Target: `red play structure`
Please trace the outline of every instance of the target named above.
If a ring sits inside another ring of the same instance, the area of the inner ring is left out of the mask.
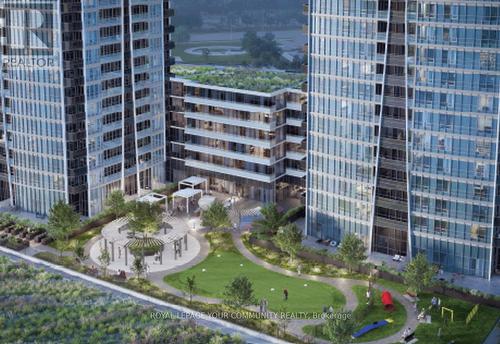
[[[392,295],[387,291],[383,291],[381,296],[382,302],[386,311],[390,311],[394,310],[394,306],[392,298]]]

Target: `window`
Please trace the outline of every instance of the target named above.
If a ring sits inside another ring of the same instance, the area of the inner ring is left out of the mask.
[[[442,180],[438,179],[436,182],[436,185],[437,191],[442,192],[448,193],[449,191],[450,182],[446,180]]]
[[[440,214],[445,215],[448,213],[448,206],[447,201],[443,200],[436,199],[435,204],[435,209],[436,213]]]
[[[116,18],[120,16],[121,16],[121,9],[119,8],[109,8],[107,9],[100,9],[99,12],[99,18],[101,19],[105,19]]]
[[[104,151],[103,155],[105,160],[107,160],[117,156],[121,155],[122,148],[121,147],[118,147],[110,149]]]
[[[475,185],[474,188],[474,198],[476,199],[483,200],[487,199],[488,195],[488,190],[485,186],[479,185]]]
[[[116,130],[104,133],[103,136],[103,141],[106,142],[114,140],[121,137],[122,136],[122,132],[121,128]]]
[[[134,15],[147,14],[148,12],[148,5],[135,5],[133,6],[132,7],[132,14]]]
[[[115,61],[117,62],[113,62],[102,64],[101,67],[101,73],[107,73],[121,71],[121,62],[119,61]]]
[[[118,25],[115,26],[107,27],[100,28],[100,37],[103,38],[120,35],[121,31],[121,27]]]
[[[444,221],[436,220],[434,222],[434,232],[437,234],[446,234],[446,233],[448,230],[448,222]]]
[[[122,120],[122,116],[121,112],[115,112],[113,113],[104,115],[103,118],[103,124],[105,125],[113,123]]]
[[[103,56],[111,55],[116,54],[121,52],[121,45],[120,43],[116,43],[114,44],[113,44],[101,46],[100,51],[100,55]]]
[[[483,141],[476,141],[476,152],[477,156],[485,158],[489,157],[491,154],[491,146],[489,142]]]
[[[121,172],[121,168],[122,164],[120,163],[107,167],[105,167],[104,172],[104,176],[107,177]]]
[[[486,238],[487,231],[485,227],[480,226],[476,224],[475,224],[471,226],[470,232],[470,236],[471,240],[473,240],[484,241]]]
[[[135,50],[147,48],[149,47],[149,40],[147,39],[138,39],[133,41],[133,49]]]
[[[138,23],[133,23],[133,32],[141,32],[148,31],[149,25],[149,23],[147,22],[136,22]]]
[[[476,165],[475,174],[477,178],[484,178],[485,176],[485,165],[482,163],[476,163]]]
[[[102,108],[105,108],[121,104],[122,102],[122,96],[120,95],[116,95],[118,96],[109,97],[102,100]]]

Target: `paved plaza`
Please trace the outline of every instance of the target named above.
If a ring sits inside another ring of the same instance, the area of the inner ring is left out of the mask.
[[[162,252],[152,256],[146,256],[145,261],[147,268],[147,272],[166,272],[175,268],[186,264],[197,257],[200,252],[201,247],[199,242],[191,232],[193,229],[184,218],[165,217],[163,228],[157,233],[150,236],[153,239],[161,241],[164,245]],[[132,234],[127,227],[128,222],[126,218],[120,218],[110,223],[103,228],[101,238],[92,245],[89,253],[91,261],[97,265],[100,265],[99,258],[103,249],[107,246],[111,261],[108,269],[115,272],[122,270],[128,273],[132,272],[131,266],[135,257],[127,246],[133,239]]]

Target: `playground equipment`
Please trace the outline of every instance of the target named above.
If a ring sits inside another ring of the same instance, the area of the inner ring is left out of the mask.
[[[394,310],[394,306],[392,296],[389,291],[383,291],[381,297],[382,302],[386,311],[390,311]]]
[[[393,322],[393,320],[391,319],[385,319],[385,320],[373,322],[374,323],[365,326],[358,331],[352,335],[352,338],[358,338],[367,333],[371,331],[389,324]]]
[[[445,311],[448,312],[451,316],[451,322],[455,321],[454,320],[454,311],[451,309],[444,307],[441,308],[442,312],[441,311],[442,315],[442,319],[444,317],[444,313]]]
[[[466,319],[466,325],[468,325],[473,318],[477,313],[479,308],[479,304],[476,304],[469,313]]]

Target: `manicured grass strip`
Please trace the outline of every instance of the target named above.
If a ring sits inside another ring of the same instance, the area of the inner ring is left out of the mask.
[[[441,317],[441,312],[436,309],[430,312],[432,324],[421,324],[417,327],[416,336],[420,342],[425,343],[446,344],[453,340],[458,344],[462,343],[465,344],[483,343],[486,338],[500,316],[500,310],[491,307],[480,305],[479,311],[468,326],[465,325],[466,318],[474,304],[445,296],[435,295],[441,298],[441,305],[454,311],[454,322],[449,322],[445,324],[444,318]],[[420,311],[423,307],[428,308],[431,303],[433,295],[428,293],[419,295],[420,300],[418,304]],[[439,328],[441,328],[441,338],[437,337]],[[444,314],[449,318],[448,314]]]
[[[357,330],[359,330],[365,326],[374,322],[386,319],[392,319],[394,322],[374,330],[353,341],[355,343],[365,342],[382,339],[390,336],[398,332],[404,325],[406,321],[407,315],[403,305],[393,298],[395,308],[393,312],[388,312],[384,310],[381,300],[381,292],[375,289],[374,300],[374,305],[370,308],[366,303],[366,295],[367,287],[361,286],[354,286],[353,291],[358,299],[359,303],[358,306],[354,312],[355,317],[359,323]],[[328,339],[323,333],[323,325],[314,326],[310,325],[303,328],[304,332],[313,336],[324,339]]]
[[[299,312],[320,313],[324,305],[332,305],[337,309],[345,304],[345,297],[340,291],[326,284],[287,276],[266,269],[249,261],[236,250],[232,243],[230,233],[211,233],[207,235],[212,245],[212,251],[206,260],[192,268],[182,272],[166,276],[165,282],[181,290],[186,290],[186,278],[195,275],[198,288],[196,294],[209,297],[222,298],[225,286],[231,282],[234,278],[240,275],[246,276],[253,284],[255,295],[258,300],[264,298],[268,300],[270,310],[275,311]],[[288,301],[283,300],[283,291],[286,287],[290,293]]]

